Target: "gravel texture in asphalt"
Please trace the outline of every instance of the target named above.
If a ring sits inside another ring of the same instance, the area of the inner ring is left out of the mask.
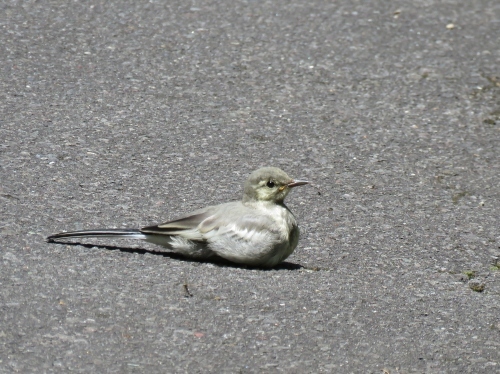
[[[56,2],[43,1],[2,1],[0,13],[0,373],[308,373],[492,373],[500,371],[500,4],[499,0],[346,1],[114,1]],[[286,200],[303,230],[297,250],[278,268],[267,270],[189,261],[139,241],[90,239],[64,244],[45,243],[46,236],[63,230],[138,227],[159,223],[203,206],[239,199],[248,173],[261,166],[278,166],[294,177],[311,180],[314,185],[294,189]]]

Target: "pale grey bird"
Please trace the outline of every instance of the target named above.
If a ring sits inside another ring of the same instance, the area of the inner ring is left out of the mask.
[[[100,237],[114,237],[138,239],[166,247],[189,258],[202,259],[218,256],[235,263],[265,267],[272,267],[284,261],[294,250],[298,244],[299,230],[295,217],[283,202],[291,188],[307,184],[305,180],[294,180],[278,167],[265,167],[252,172],[244,186],[243,200],[203,208],[177,219],[155,226],[145,227],[141,229],[120,229],[86,230],[60,233],[47,237],[48,242],[63,238]]]

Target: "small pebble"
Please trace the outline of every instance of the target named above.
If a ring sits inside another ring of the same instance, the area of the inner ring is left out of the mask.
[[[470,289],[476,292],[483,292],[485,288],[485,283],[482,281],[478,279],[471,279],[468,283]]]

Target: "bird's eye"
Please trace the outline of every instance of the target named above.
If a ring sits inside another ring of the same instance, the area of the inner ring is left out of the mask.
[[[274,182],[270,180],[270,181],[267,182],[266,186],[269,188],[274,188],[275,184]]]

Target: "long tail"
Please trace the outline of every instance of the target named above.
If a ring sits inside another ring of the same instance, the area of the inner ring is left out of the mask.
[[[46,240],[50,242],[58,239],[69,238],[96,237],[116,237],[132,239],[140,239],[145,240],[146,236],[140,230],[136,229],[104,229],[100,230],[86,230],[67,232],[60,233],[49,236]]]

